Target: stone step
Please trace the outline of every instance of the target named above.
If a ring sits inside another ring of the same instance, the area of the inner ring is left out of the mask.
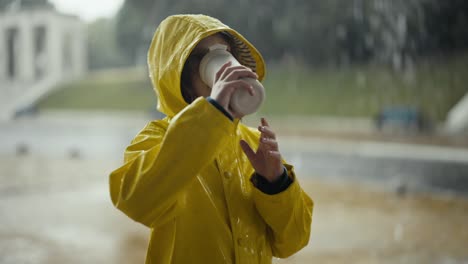
[[[61,81],[56,78],[48,78],[35,82],[17,82],[3,83],[1,89],[2,87],[2,97],[0,97],[0,121],[4,121],[12,119],[18,111],[28,106],[33,104],[43,96],[54,88]]]

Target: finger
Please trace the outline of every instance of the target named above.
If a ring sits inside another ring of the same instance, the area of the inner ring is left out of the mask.
[[[278,151],[270,150],[268,153],[270,157],[274,158],[276,160],[280,160],[281,162],[281,153]]]
[[[276,135],[275,134],[271,128],[267,126],[259,126],[258,129],[262,134],[262,137],[266,137],[274,139],[276,139]]]
[[[231,81],[227,83],[230,86],[234,86],[233,90],[234,89],[240,89],[238,88],[246,89],[251,96],[255,95],[255,92],[253,86],[245,80],[244,79],[241,79],[237,80]]]
[[[231,67],[232,63],[230,63],[230,64],[223,73],[220,77],[220,79],[221,79],[225,80],[228,74],[234,70],[243,69],[245,69],[245,66],[240,65],[232,66]]]
[[[270,150],[277,151],[278,151],[278,143],[275,139],[267,138],[263,138],[262,137],[261,142],[264,144],[268,146]]]
[[[225,76],[224,80],[231,81],[231,80],[235,80],[243,78],[253,78],[257,79],[258,76],[253,72],[249,69],[245,67],[241,67],[243,68],[236,68],[232,70],[228,69],[228,71],[224,74]]]
[[[220,94],[223,98],[224,97],[230,98],[235,90],[240,88],[249,90],[251,89],[251,85],[245,81],[241,80],[235,80],[237,81],[226,82],[222,89],[221,88]]]
[[[253,164],[256,159],[256,154],[250,146],[245,140],[240,140],[240,144],[243,151],[252,164]]]
[[[267,122],[266,118],[262,117],[261,120],[262,125],[265,126],[270,127],[269,123]]]
[[[218,71],[215,76],[215,82],[217,82],[220,78],[220,77],[224,71],[225,71],[227,67],[228,67],[233,63],[230,61],[226,63],[218,70]]]

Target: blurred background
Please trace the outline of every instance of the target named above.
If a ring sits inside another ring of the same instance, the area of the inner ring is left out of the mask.
[[[311,1],[143,0],[0,0],[0,263],[144,263],[149,231],[113,208],[108,192],[108,174],[121,164],[125,147],[146,123],[163,115],[156,110],[156,99],[146,69],[146,53],[156,26],[168,15],[180,13],[202,13],[216,17],[245,36],[260,50],[267,62],[266,101],[258,113],[245,118],[245,123],[255,126],[264,115],[277,132],[284,157],[294,165],[303,188],[315,201],[311,240],[307,247],[290,259],[273,261],[281,263],[468,263],[468,2],[463,0],[315,0]]]

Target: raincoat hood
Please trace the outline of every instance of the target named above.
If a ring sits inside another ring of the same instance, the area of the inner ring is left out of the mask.
[[[265,63],[259,51],[239,33],[216,19],[205,15],[175,15],[167,18],[161,22],[154,35],[148,53],[148,66],[151,80],[158,99],[157,109],[171,118],[188,105],[183,98],[181,90],[181,76],[184,65],[191,52],[202,39],[219,32],[227,33],[232,39],[234,43],[234,49],[241,49],[245,56],[239,59],[240,63],[250,68],[258,74],[260,82],[265,77]]]

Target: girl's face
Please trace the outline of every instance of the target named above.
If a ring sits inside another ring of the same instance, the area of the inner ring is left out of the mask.
[[[211,88],[202,81],[199,72],[199,66],[200,62],[205,55],[209,52],[209,48],[213,45],[218,44],[222,44],[227,46],[230,53],[231,49],[230,45],[225,38],[219,33],[207,37],[200,41],[191,53],[187,61],[188,67],[189,67],[191,87],[193,92],[195,97],[194,99],[201,96],[208,97],[211,93]]]

